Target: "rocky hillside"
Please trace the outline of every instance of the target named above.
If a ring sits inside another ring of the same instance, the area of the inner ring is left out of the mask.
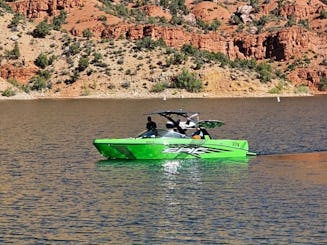
[[[4,97],[10,97],[16,94],[27,97],[65,97],[86,96],[109,97],[195,96],[264,96],[278,94],[283,95],[327,93],[327,0],[282,0],[274,1],[242,0],[207,1],[173,0],[134,0],[130,1],[110,0],[0,0],[0,94]]]

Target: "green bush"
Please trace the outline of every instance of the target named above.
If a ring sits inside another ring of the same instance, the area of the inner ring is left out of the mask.
[[[219,62],[221,67],[223,67],[226,65],[230,64],[231,61],[229,60],[228,56],[224,54],[219,52],[217,53],[204,50],[200,50],[192,46],[187,44],[188,45],[183,45],[182,49],[180,50],[184,53],[193,57],[197,60],[197,63],[206,63],[209,61]]]
[[[203,83],[202,82],[197,76],[195,73],[190,73],[187,69],[183,69],[183,71],[173,79],[173,86],[179,88],[185,89],[189,92],[199,92],[201,91],[203,87]]]
[[[152,86],[152,87],[150,91],[151,92],[158,93],[163,91],[167,88],[167,84],[160,82],[156,83]]]
[[[2,96],[9,97],[16,95],[16,92],[10,88],[7,88],[6,90],[2,92]]]
[[[307,19],[304,20],[302,19],[300,20],[299,20],[298,24],[309,30],[310,28],[309,24],[309,20]]]
[[[50,79],[51,75],[51,73],[47,70],[40,70],[36,73],[41,77],[42,77],[47,80]]]
[[[9,25],[9,27],[17,27],[21,22],[24,18],[22,14],[18,13],[15,13]]]
[[[43,38],[50,33],[50,25],[45,21],[43,21],[39,23],[33,31],[32,35],[34,36],[32,37],[39,38]]]
[[[173,56],[167,59],[167,66],[174,65],[178,65],[182,64],[187,60],[187,56],[184,54],[177,51],[175,52],[174,52]]]
[[[90,38],[94,35],[93,34],[90,30],[91,29],[84,29],[82,33],[83,35],[83,37]]]
[[[320,19],[327,19],[327,11],[326,11],[323,9],[320,13],[320,17],[319,15]]]
[[[88,67],[89,63],[89,59],[86,57],[81,57],[78,63],[78,69],[80,72],[83,71]]]
[[[75,55],[79,53],[80,51],[80,44],[81,43],[77,42],[69,46],[69,49],[68,54],[71,55]]]
[[[231,67],[233,68],[246,69],[244,68],[249,69],[250,69],[250,70],[255,68],[257,64],[256,65],[256,60],[254,59],[246,60],[248,59],[242,59],[236,58],[234,61],[230,62]]]
[[[67,13],[63,10],[61,10],[59,15],[54,17],[52,21],[53,29],[58,31],[61,29],[62,23],[63,25],[67,17]]]
[[[260,63],[262,64],[257,65],[256,70],[258,74],[260,81],[265,83],[271,81],[272,77],[272,68],[269,64],[265,63]]]
[[[14,46],[13,50],[10,51],[8,50],[5,51],[5,56],[9,59],[17,59],[19,58],[21,54],[20,55],[20,50],[17,42],[15,42],[15,46]]]
[[[46,88],[47,87],[47,83],[45,78],[41,76],[37,76],[33,77],[30,81],[31,85],[32,83],[31,89],[34,90],[41,91],[41,90]]]
[[[320,91],[326,91],[327,89],[327,77],[322,78],[321,76],[320,81],[318,85],[319,92]]]
[[[296,21],[294,16],[292,16],[294,15],[290,16],[285,26],[288,27],[290,27],[296,25]]]
[[[39,54],[39,55],[34,62],[35,65],[43,69],[49,65],[49,60],[46,54],[44,53],[43,53]]]
[[[309,90],[308,86],[304,85],[301,85],[297,87],[295,92],[298,93],[308,93],[309,91]]]
[[[215,19],[209,24],[205,22],[201,19],[198,19],[197,21],[197,25],[202,29],[208,31],[216,31],[219,27],[221,24],[221,22],[219,20]]]
[[[1,8],[5,10],[10,13],[14,12],[13,11],[9,5],[7,4],[5,0],[0,0],[0,8]]]

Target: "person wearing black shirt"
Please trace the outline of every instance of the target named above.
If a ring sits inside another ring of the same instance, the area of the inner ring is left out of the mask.
[[[153,129],[156,129],[157,127],[156,123],[153,121],[152,120],[150,116],[148,116],[147,121],[148,121],[146,125],[147,130],[149,131]]]

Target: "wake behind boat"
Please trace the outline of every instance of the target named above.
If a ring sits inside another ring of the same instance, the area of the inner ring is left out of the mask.
[[[245,158],[250,155],[256,155],[249,151],[248,141],[244,140],[212,139],[206,128],[213,128],[222,126],[225,123],[215,120],[199,120],[198,113],[193,113],[182,111],[160,111],[147,114],[150,115],[159,115],[167,119],[166,129],[155,128],[145,131],[133,138],[112,139],[108,138],[100,139],[96,139],[92,142],[101,155],[110,159],[192,159],[196,158],[205,159],[236,158]],[[187,134],[190,130],[194,131],[192,135]],[[181,118],[186,121],[181,121]]]

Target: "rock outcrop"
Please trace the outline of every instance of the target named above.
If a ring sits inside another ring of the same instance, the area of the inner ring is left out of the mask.
[[[0,77],[1,77],[7,80],[10,79],[14,79],[18,81],[23,84],[28,82],[37,72],[39,70],[35,65],[26,67],[22,66],[15,66],[10,64],[6,64],[1,66],[0,67]]]
[[[40,18],[48,16],[53,16],[57,14],[61,10],[68,10],[77,6],[81,6],[85,0],[40,0],[36,1],[30,0],[20,0],[18,1],[8,2],[8,3],[14,11],[22,13],[22,14],[28,18]]]
[[[231,58],[254,58],[259,60],[268,59],[279,61],[283,61],[288,60],[292,57],[299,57],[309,50],[322,55],[327,56],[326,41],[326,37],[318,35],[302,27],[296,26],[272,33],[265,33],[257,35],[237,36],[238,37],[224,36],[213,32],[205,34],[200,34],[188,32],[181,28],[171,27],[163,27],[152,25],[144,25],[122,24],[114,26],[110,26],[104,29],[100,35],[104,38],[117,38],[123,36],[131,40],[136,40],[148,36],[155,40],[162,38],[168,46],[180,48],[185,44],[189,44],[200,49],[223,53],[227,55]]]

